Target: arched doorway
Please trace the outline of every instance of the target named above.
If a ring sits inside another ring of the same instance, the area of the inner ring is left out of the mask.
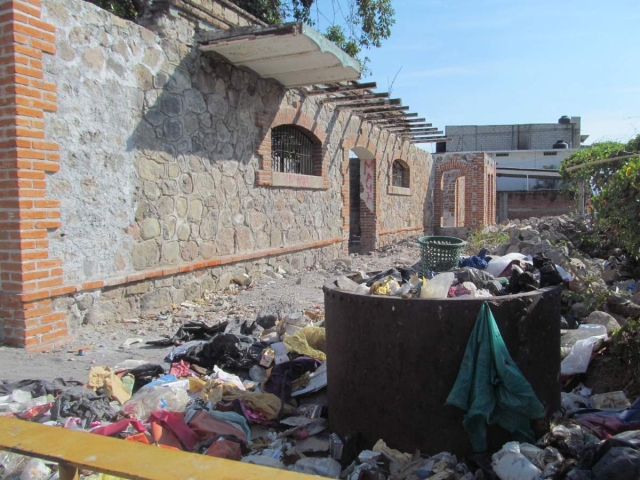
[[[376,223],[375,207],[376,203],[376,164],[375,155],[367,149],[363,147],[356,146],[349,151],[349,179],[348,198],[344,200],[349,203],[349,253],[365,253],[375,249]]]

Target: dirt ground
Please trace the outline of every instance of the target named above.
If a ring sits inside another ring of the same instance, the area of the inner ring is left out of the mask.
[[[55,378],[70,380],[86,381],[88,369],[97,365],[113,366],[127,359],[142,359],[161,364],[172,347],[163,348],[147,346],[144,342],[172,335],[182,323],[192,320],[202,320],[210,324],[237,316],[252,319],[264,307],[277,302],[291,302],[293,312],[309,309],[324,310],[322,286],[329,279],[349,271],[375,271],[397,266],[411,266],[420,259],[420,251],[418,245],[412,242],[403,242],[371,254],[363,255],[351,255],[324,265],[304,271],[285,274],[280,278],[265,277],[254,280],[250,288],[232,288],[224,292],[216,292],[197,302],[186,302],[179,306],[167,305],[164,312],[135,319],[117,319],[101,325],[84,325],[74,332],[75,339],[63,347],[48,353],[26,354],[22,349],[0,346],[0,380],[15,381],[25,379],[36,379],[51,380]],[[124,346],[126,339],[141,339],[140,343]],[[86,347],[80,355],[77,350],[81,347]]]

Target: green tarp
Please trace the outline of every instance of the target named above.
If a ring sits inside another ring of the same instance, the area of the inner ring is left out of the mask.
[[[447,399],[446,404],[456,406],[467,412],[464,418],[463,425],[469,436],[475,452],[487,451],[486,430],[488,424],[498,424],[506,430],[513,433],[515,438],[524,441],[534,441],[529,420],[544,417],[544,408],[535,395],[529,383],[522,374],[509,354],[488,305],[485,301],[481,308],[466,348],[463,360],[455,383]]]

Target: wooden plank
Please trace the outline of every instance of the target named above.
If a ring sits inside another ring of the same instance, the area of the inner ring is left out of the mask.
[[[405,116],[412,116],[417,114],[406,113],[402,113],[401,110],[405,110],[410,107],[391,107],[388,109],[378,109],[374,111],[368,112],[362,112],[359,116],[364,119],[373,118],[387,118],[387,119],[395,117],[401,119]],[[395,114],[393,115],[387,115],[389,114]]]
[[[355,102],[353,104],[343,105],[341,104],[334,107],[339,110],[345,109],[358,110],[377,107],[392,106],[397,106],[402,104],[401,99],[390,99],[386,100],[382,99],[384,100],[379,100],[368,102],[367,101]]]
[[[391,95],[387,91],[382,93],[363,94],[355,95],[348,95],[337,97],[329,97],[319,100],[319,104],[340,103],[346,103],[354,101],[363,100],[367,100],[387,98]]]
[[[436,127],[429,128],[425,127],[421,127],[413,128],[413,126],[400,125],[400,126],[393,127],[391,130],[403,131],[410,132],[434,132],[438,131],[438,128]]]
[[[65,474],[64,480],[73,480],[73,469],[80,468],[98,472],[102,472],[128,479],[145,480],[181,480],[185,479],[202,480],[229,480],[233,479],[256,480],[311,480],[318,477],[293,472],[211,457],[204,455],[169,450],[108,437],[9,418],[0,417],[0,449],[6,450],[16,453],[64,464]]]
[[[406,133],[413,135],[439,135],[443,134],[443,130],[437,130],[437,128],[432,128],[434,129],[413,130],[405,130],[405,134]]]
[[[413,138],[409,141],[413,144],[414,143],[430,143],[435,142],[446,141],[451,140],[445,136],[441,136],[443,137],[422,138]]]
[[[365,83],[345,85],[340,85],[322,88],[305,92],[307,96],[322,95],[331,93],[342,92],[350,92],[362,90],[366,90],[373,89],[377,88],[377,82],[371,82]]]

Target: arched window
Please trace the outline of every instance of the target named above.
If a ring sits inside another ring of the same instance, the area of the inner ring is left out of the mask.
[[[310,175],[314,175],[313,163],[315,146],[313,141],[299,128],[293,125],[282,125],[271,129],[271,148],[272,168],[274,172],[293,173],[297,174]]]
[[[397,187],[410,188],[410,170],[408,165],[404,161],[400,160],[394,160],[392,167],[392,186]]]

